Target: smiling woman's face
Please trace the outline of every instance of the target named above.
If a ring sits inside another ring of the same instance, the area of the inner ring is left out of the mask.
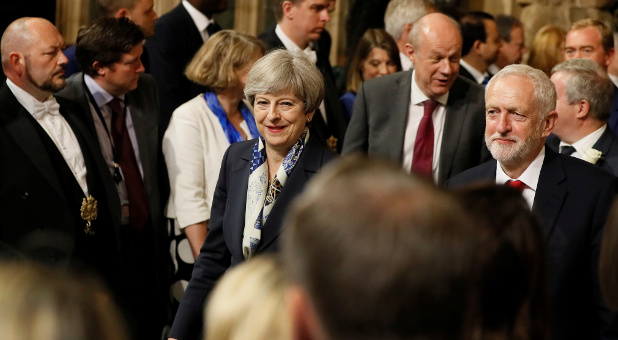
[[[307,121],[313,117],[313,112],[305,114],[304,109],[304,102],[291,93],[284,93],[282,94],[260,94],[255,96],[254,105],[254,115],[258,129],[265,140],[267,151],[271,150],[284,157],[296,142],[304,130]]]

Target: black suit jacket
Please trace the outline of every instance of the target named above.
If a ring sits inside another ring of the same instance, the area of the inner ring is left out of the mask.
[[[603,156],[594,164],[615,175],[618,175],[618,137],[608,127],[605,131],[592,147],[601,152]],[[547,139],[546,143],[554,152],[559,152],[560,139],[556,135],[552,134]]]
[[[598,260],[601,237],[606,218],[618,186],[618,179],[610,174],[584,161],[568,156],[558,154],[546,146],[545,156],[539,178],[533,206],[533,210],[537,212],[543,221],[547,260],[551,327],[553,339],[614,339],[618,337],[618,317],[605,307],[600,293],[598,279]],[[448,187],[461,186],[481,181],[495,181],[497,161],[493,160],[462,173],[449,180]]]
[[[69,169],[63,174],[59,174],[52,163],[52,159],[37,131],[36,121],[17,100],[6,84],[0,90],[0,160],[0,204],[0,242],[9,245],[26,258],[63,268],[88,265],[88,261],[75,252],[79,245],[76,243],[83,237],[86,221],[80,222],[78,216],[80,207],[67,202],[65,193],[67,188],[61,187],[59,175],[67,176]],[[104,246],[107,252],[101,255],[109,258],[109,268],[89,268],[102,275],[113,291],[117,278],[112,277],[111,268],[118,263],[120,255],[114,240],[119,230],[120,215],[112,212],[120,208],[113,181],[100,173],[98,169],[105,162],[95,151],[97,147],[94,140],[88,135],[88,130],[75,113],[75,108],[71,102],[58,98],[61,113],[69,124],[79,143],[87,170],[87,182],[90,193],[98,202],[98,218],[91,223],[96,235],[92,240]]]
[[[244,261],[242,250],[242,242],[248,182],[253,150],[256,139],[235,143],[228,148],[223,159],[219,178],[215,190],[207,238],[195,263],[192,278],[183,297],[169,336],[181,340],[196,339],[202,330],[202,314],[205,301],[214,285],[229,267]],[[263,227],[261,241],[255,254],[279,251],[279,236],[284,228],[281,224],[289,205],[295,197],[301,193],[306,184],[326,164],[336,156],[325,148],[312,136],[305,147],[296,165],[292,171],[266,222]]]
[[[194,83],[187,79],[184,73],[186,67],[204,42],[201,35],[189,14],[181,3],[156,21],[154,36],[148,39],[145,45],[145,49],[149,59],[150,74],[154,77],[159,90],[161,110],[160,130],[164,132],[171,118],[172,113],[177,107],[198,95],[207,91],[205,87]]]
[[[611,109],[610,113],[610,117],[608,123],[608,127],[616,134],[618,134],[618,88],[614,84],[613,87],[613,100]]]
[[[357,95],[353,109],[353,114],[346,136],[343,153],[348,154],[356,152],[366,153],[371,157],[380,157],[401,166],[403,159],[403,147],[411,97],[412,71],[405,71],[373,79],[362,83]],[[490,155],[484,143],[485,114],[484,91],[481,86],[459,76],[450,90],[446,108],[446,115],[441,146],[438,183],[443,184],[446,180],[454,175],[490,159]]]
[[[326,145],[327,138],[334,136],[337,140],[337,151],[341,152],[348,122],[348,118],[339,101],[339,96],[336,85],[334,74],[328,58],[330,49],[330,36],[327,32],[322,34],[320,38],[315,44],[315,48],[318,59],[316,65],[324,77],[325,95],[324,101],[328,123],[326,124],[321,115],[316,112],[313,118],[311,128],[314,136]],[[266,46],[267,50],[279,48],[285,49],[285,47],[274,31],[277,26],[272,26],[260,34],[258,38],[263,41]]]

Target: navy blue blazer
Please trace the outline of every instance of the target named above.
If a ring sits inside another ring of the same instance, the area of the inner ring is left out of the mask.
[[[600,244],[605,221],[613,199],[618,189],[618,178],[582,160],[556,153],[550,147],[545,148],[545,157],[540,174],[532,210],[537,212],[543,222],[547,261],[551,326],[553,339],[559,340],[578,339],[616,339],[618,335],[618,319],[616,314],[607,309],[600,294],[598,278],[598,261]],[[482,181],[495,181],[497,161],[492,160],[455,176],[448,181],[447,186],[451,188]]]
[[[184,295],[170,332],[169,336],[181,340],[196,339],[202,331],[203,310],[206,299],[218,280],[228,268],[244,261],[242,250],[242,238],[244,233],[246,198],[253,149],[256,139],[243,142],[233,143],[227,150],[222,162],[220,174],[215,190],[207,237],[194,266],[191,280]],[[300,194],[308,181],[328,162],[337,156],[332,153],[312,136],[305,147],[296,165],[292,171],[266,222],[263,227],[261,241],[255,254],[279,251],[279,236],[282,231],[282,222],[289,205],[296,196]]]
[[[593,146],[593,148],[601,152],[602,154],[601,158],[594,164],[615,175],[618,175],[618,136],[608,128],[605,131]],[[552,134],[547,139],[546,143],[553,151],[559,152],[560,139],[556,135]]]

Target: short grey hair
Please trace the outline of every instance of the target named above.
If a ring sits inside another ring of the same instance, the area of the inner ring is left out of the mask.
[[[514,64],[507,66],[494,75],[486,86],[485,99],[487,103],[487,91],[494,83],[503,78],[511,76],[516,76],[525,78],[533,84],[534,90],[534,94],[533,103],[539,112],[539,116],[541,120],[546,119],[550,111],[555,111],[557,96],[555,87],[548,76],[542,71],[527,65],[521,64]]]
[[[460,24],[452,18],[448,16],[443,14],[439,14],[438,17],[432,15],[431,17],[424,17],[418,20],[418,21],[412,28],[409,35],[409,41],[412,46],[416,50],[420,48],[422,32],[431,24],[432,20],[436,20],[440,16],[444,19],[450,21],[457,30],[459,34],[463,41]]]
[[[325,97],[324,83],[322,75],[314,63],[310,61],[302,51],[290,51],[282,49],[276,49],[259,59],[250,70],[244,91],[245,95],[253,106],[256,95],[261,94],[279,94],[291,92],[298,98],[304,102],[304,107],[305,113],[315,112]]]
[[[568,104],[572,105],[582,100],[588,101],[590,105],[590,114],[592,118],[605,123],[609,120],[611,107],[613,99],[613,85],[607,73],[593,60],[576,58],[558,64],[552,70],[552,75],[561,72],[565,73],[569,76],[565,84],[565,92]]]
[[[419,19],[428,13],[428,7],[433,5],[433,0],[391,0],[388,5],[384,16],[385,30],[398,42],[403,32],[404,26],[409,23],[415,24]]]

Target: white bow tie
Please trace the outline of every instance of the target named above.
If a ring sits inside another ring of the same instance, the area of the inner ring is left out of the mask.
[[[58,115],[60,106],[57,102],[55,97],[52,97],[44,102],[35,101],[34,106],[34,112],[33,114],[34,118],[38,120],[43,118],[47,112],[48,114]]]
[[[314,64],[317,63],[317,59],[318,60],[316,51],[311,48],[312,47],[308,47],[304,50],[303,51],[304,53]]]

